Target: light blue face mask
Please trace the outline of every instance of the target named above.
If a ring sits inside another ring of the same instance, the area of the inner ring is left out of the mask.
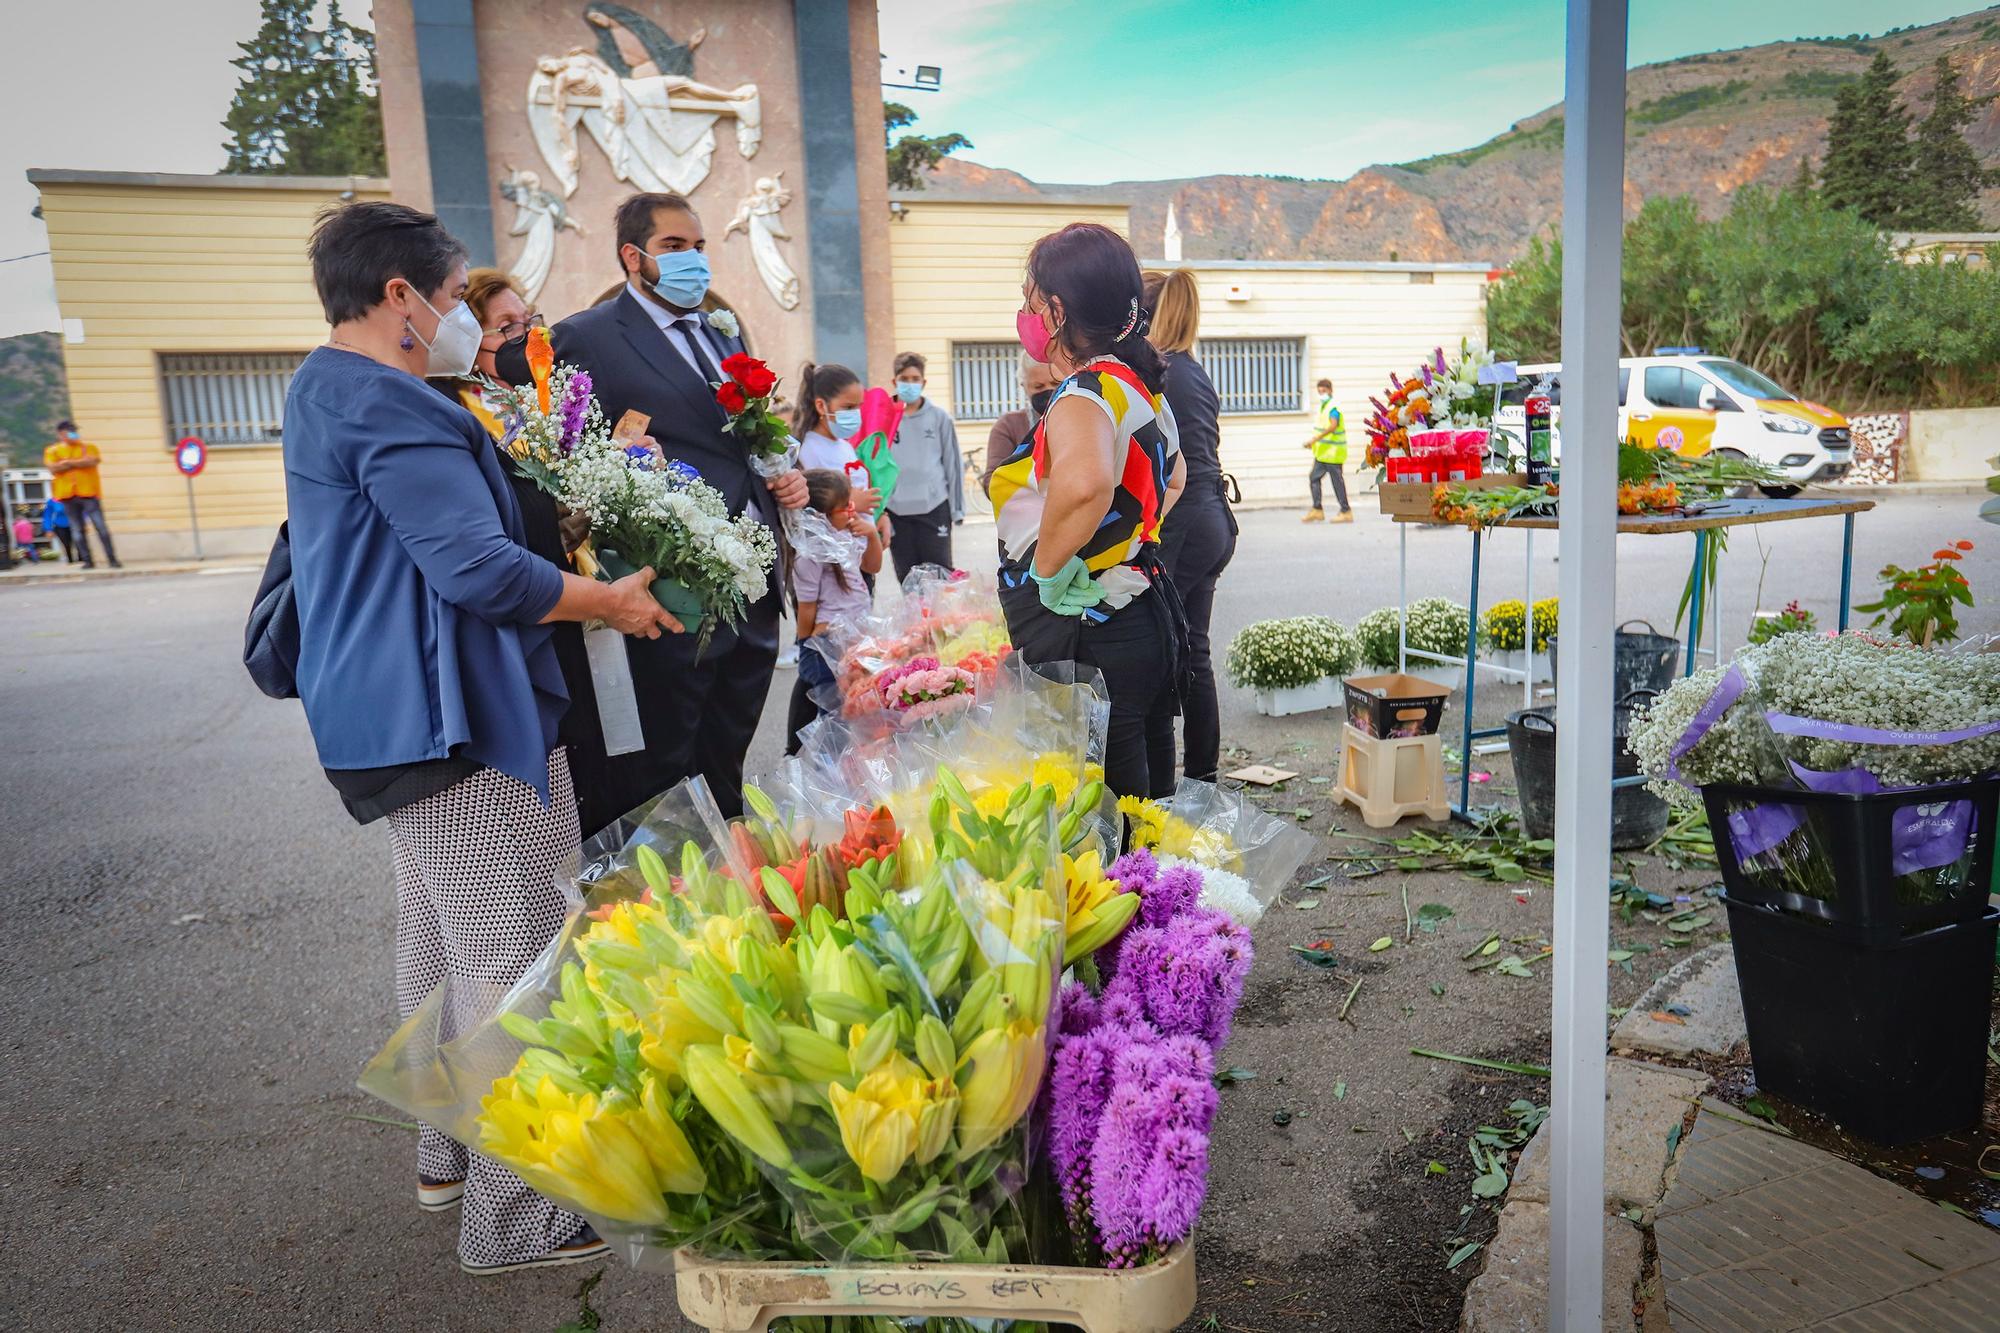
[[[858,434],[861,428],[861,413],[859,407],[836,410],[832,415],[835,439],[848,440]]]
[[[894,387],[897,396],[903,403],[913,405],[923,397],[924,384],[920,381],[916,382],[897,380]]]
[[[711,279],[710,264],[704,252],[690,249],[651,256],[657,264],[659,277],[653,282],[653,289],[666,303],[682,309],[692,309],[698,306],[708,291]]]

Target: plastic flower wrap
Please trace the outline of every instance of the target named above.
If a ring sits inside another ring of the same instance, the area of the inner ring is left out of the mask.
[[[1012,650],[991,582],[961,574],[913,571],[900,602],[884,614],[869,616],[858,624],[826,627],[812,643],[833,669],[833,681],[813,692],[816,704],[858,725],[856,735],[863,741],[891,729],[958,711],[965,697],[990,691]]]
[[[1628,743],[1658,792],[1685,805],[1697,799],[1698,788],[1720,784],[1863,795],[1920,789],[2000,772],[2000,724],[1993,701],[2000,698],[2000,658],[1992,654],[1944,655],[1857,634],[1822,636],[1795,632],[1743,649],[1729,666],[1700,672],[1676,683],[1635,717]],[[1814,821],[1832,816],[1778,798],[1730,799],[1725,834],[1747,871],[1781,876],[1785,890],[1817,898],[1829,897],[1836,879]],[[1952,889],[1964,865],[1973,830],[1972,802],[1955,800],[1901,806],[1891,815],[1892,866],[1904,901],[1927,902]]]
[[[542,348],[543,361],[534,363],[534,385],[523,388],[494,387],[507,421],[503,444],[522,474],[566,506],[589,517],[596,559],[607,579],[646,565],[655,569],[654,596],[696,630],[705,644],[717,618],[733,626],[766,591],[777,552],[775,534],[752,515],[733,516],[724,495],[683,462],[662,462],[652,450],[615,439],[596,401],[589,372],[570,365],[553,365],[542,329],[530,332],[530,352]]]
[[[1245,926],[1254,924],[1313,850],[1314,839],[1295,825],[1267,814],[1240,794],[1203,781],[1183,778],[1170,802],[1160,803],[1127,797],[1119,799],[1118,808],[1128,819],[1133,846],[1153,853],[1161,866],[1189,866],[1198,870],[1204,882],[1200,902]]]
[[[1158,858],[1144,849],[1127,853],[1109,868],[1122,888],[1141,897],[1140,917],[1101,962],[1102,991],[1075,982],[1063,990],[1061,1025],[1041,1110],[1048,1141],[1048,1174],[1059,1200],[1071,1260],[1120,1268],[1151,1263],[1191,1236],[1206,1191],[1209,1133],[1216,1113],[1215,1052],[1227,1040],[1253,958],[1248,926],[1199,902],[1206,870],[1195,863]],[[1293,868],[1266,859],[1261,868],[1288,879]]]

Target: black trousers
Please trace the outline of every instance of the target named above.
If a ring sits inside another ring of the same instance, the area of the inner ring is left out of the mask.
[[[1016,654],[1030,667],[1041,668],[1071,662],[1099,671],[1111,705],[1105,760],[1106,784],[1115,794],[1163,799],[1174,793],[1173,676],[1177,654],[1162,589],[1151,589],[1100,623],[1055,615],[1040,603],[1037,586],[1023,574],[1020,586],[1001,588],[1001,601]]]
[[[663,635],[656,640],[629,639],[627,645],[645,744],[638,752],[608,757],[601,804],[591,817],[608,808],[607,823],[690,776],[703,776],[724,816],[740,815],[745,761],[770,689],[778,650],[777,598],[766,594],[735,630],[719,625],[705,651],[696,656],[697,635]]]
[[[1183,768],[1186,777],[1214,781],[1218,773],[1220,753],[1219,700],[1212,659],[1210,627],[1218,579],[1235,553],[1239,529],[1218,480],[1190,482],[1188,491],[1164,520],[1160,555],[1181,598],[1188,626],[1188,689],[1181,703]]]
[[[75,543],[69,525],[47,529],[49,533],[55,537],[63,549],[66,561],[75,562],[77,558]]]
[[[1317,509],[1322,508],[1322,489],[1321,478],[1330,475],[1339,511],[1349,513],[1350,507],[1344,482],[1343,464],[1315,461],[1309,478],[1313,507]]]
[[[61,502],[69,517],[74,542],[83,565],[94,564],[86,522],[93,523],[105,550],[106,557],[114,566],[118,562],[99,499],[95,497],[66,498]]]
[[[911,515],[892,514],[892,532],[890,554],[899,584],[906,579],[912,569],[921,564],[934,564],[949,570],[954,567],[950,505],[949,500],[924,513]]]

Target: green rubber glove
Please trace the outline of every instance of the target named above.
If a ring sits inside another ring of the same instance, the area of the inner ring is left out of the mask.
[[[1039,598],[1045,607],[1060,616],[1077,617],[1104,599],[1103,590],[1093,577],[1080,556],[1073,556],[1056,574],[1045,577],[1030,566],[1030,575],[1038,586]]]

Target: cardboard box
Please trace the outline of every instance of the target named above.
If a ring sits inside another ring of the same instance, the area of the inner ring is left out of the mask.
[[[1412,482],[1382,482],[1378,488],[1382,513],[1395,517],[1428,518],[1432,513],[1432,497],[1437,485],[1461,484],[1473,490],[1512,486],[1526,486],[1526,475],[1519,473],[1502,474],[1488,474],[1460,483]]]

